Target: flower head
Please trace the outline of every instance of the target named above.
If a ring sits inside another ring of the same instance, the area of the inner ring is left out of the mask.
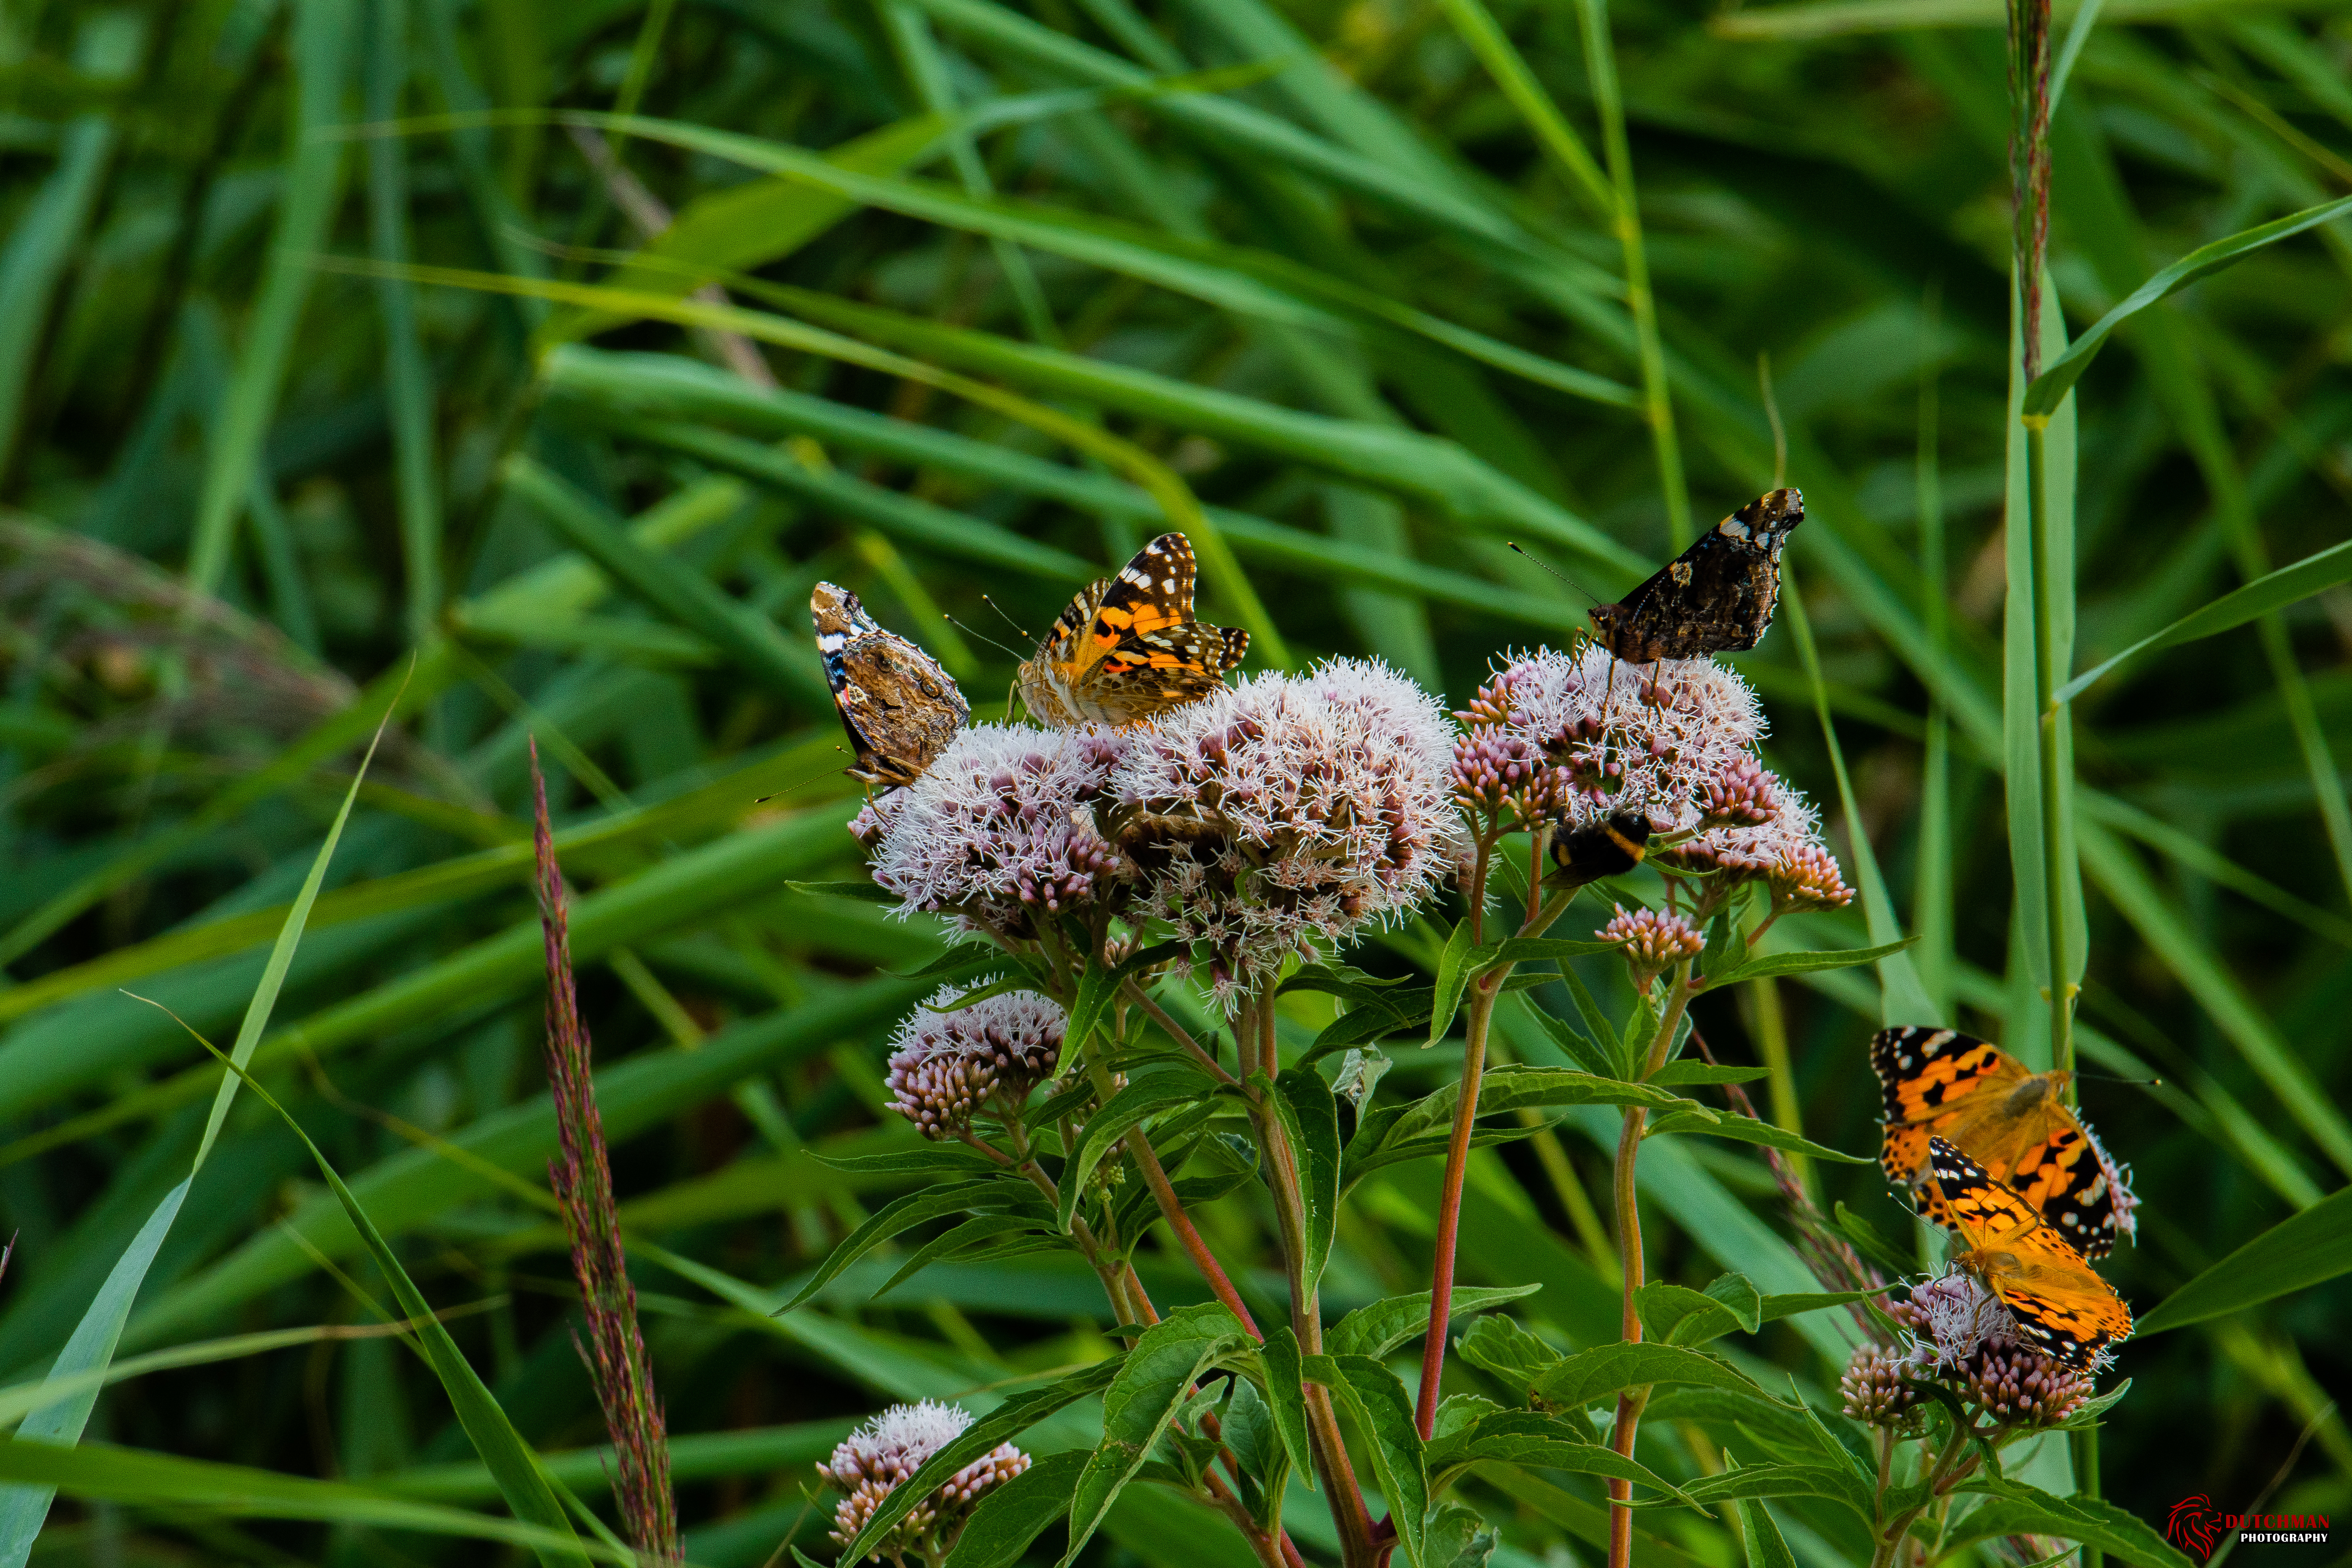
[[[1736,882],[1759,881],[1767,885],[1775,912],[1843,906],[1854,897],[1821,834],[1819,814],[1802,794],[1748,756],[1740,756],[1701,783],[1696,795],[1699,830],[1691,837],[1657,853],[1663,869],[1717,874]]]
[[[1172,926],[1211,973],[1218,1002],[1228,1006],[1291,955],[1348,940],[1363,923],[1410,910],[1452,869],[1459,821],[1451,805],[1451,731],[1437,703],[1403,677],[1379,663],[1339,658],[1301,676],[1264,673],[1160,717],[1151,729],[1129,731],[1103,817],[1120,847],[1143,871],[1142,911]]]
[[[1861,1423],[1894,1428],[1906,1428],[1917,1425],[1920,1393],[1912,1384],[1918,1373],[1906,1360],[1877,1346],[1866,1345],[1855,1352],[1841,1378],[1841,1393],[1845,1415]]]
[[[1054,1073],[1068,1021],[1062,1008],[1047,998],[1030,990],[1003,993],[950,1011],[959,994],[954,987],[943,987],[902,1022],[894,1037],[887,1078],[895,1097],[891,1106],[931,1139],[952,1137],[968,1127],[974,1112],[993,1100],[1000,1110],[1014,1114],[1030,1091]]]
[[[1132,870],[1095,828],[1091,809],[1118,758],[1122,744],[1118,732],[1093,727],[1064,731],[990,722],[966,728],[919,781],[896,793],[898,805],[870,815],[880,835],[871,870],[877,883],[902,898],[902,910],[950,913],[1003,935],[1028,935],[1035,916],[1108,895]]]
[[[1594,934],[1601,940],[1623,943],[1622,950],[1637,990],[1646,991],[1656,977],[1683,961],[1698,957],[1704,950],[1706,941],[1681,914],[1643,910],[1629,911],[1619,904],[1612,920]]]
[[[2084,1368],[2072,1367],[2025,1342],[2011,1311],[1989,1288],[1967,1271],[1957,1269],[1912,1287],[1907,1301],[1888,1304],[1887,1313],[1912,1336],[1912,1347],[1903,1362],[1913,1376],[1932,1376],[1954,1385],[1962,1396],[2004,1422],[2031,1426],[2053,1426],[2070,1418],[2091,1395],[2095,1373],[2107,1360],[2104,1354]]]
[[[1517,658],[1496,674],[1458,716],[1470,730],[1455,751],[1455,788],[1466,808],[1509,809],[1525,826],[1549,820],[1572,828],[1613,813],[1640,812],[1661,832],[1688,827],[1698,819],[1692,797],[1704,781],[1722,772],[1756,742],[1763,725],[1755,695],[1737,675],[1710,659],[1668,660],[1640,666],[1626,664],[1595,645],[1570,655],[1545,649]]]
[[[816,1469],[823,1479],[845,1494],[835,1511],[832,1538],[845,1546],[854,1540],[888,1495],[970,1426],[973,1417],[960,1407],[926,1400],[915,1405],[895,1405],[853,1431]],[[1031,1463],[1027,1456],[1008,1443],[1001,1445],[959,1470],[933,1493],[917,1504],[876,1542],[868,1561],[896,1560],[906,1554],[934,1555],[951,1542],[981,1493],[1024,1472]]]

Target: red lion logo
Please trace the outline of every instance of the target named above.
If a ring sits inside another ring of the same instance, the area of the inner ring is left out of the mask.
[[[2166,1536],[2174,1545],[2193,1555],[2201,1563],[2209,1558],[2214,1546],[2221,1521],[2208,1495],[2197,1494],[2177,1502],[2172,1509],[2167,1523]]]

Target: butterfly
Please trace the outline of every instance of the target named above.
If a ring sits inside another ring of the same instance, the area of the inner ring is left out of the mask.
[[[969,706],[954,682],[940,664],[911,641],[881,628],[852,593],[828,582],[817,583],[809,605],[825,677],[856,758],[847,775],[887,789],[914,783],[946,749],[969,719]]]
[[[1795,489],[1779,489],[1743,506],[1617,604],[1596,605],[1590,613],[1597,629],[1596,640],[1626,663],[1649,664],[1662,658],[1688,658],[1755,647],[1763,637],[1778,604],[1781,552],[1787,536],[1804,518],[1802,497]]]
[[[1093,721],[1126,726],[1206,695],[1241,661],[1248,643],[1247,632],[1200,624],[1192,618],[1197,563],[1188,539],[1171,531],[1150,542],[1113,577],[1098,580],[1076,595],[1057,619],[1035,656],[1020,666],[1017,684],[1031,714],[1059,728]]]
[[[1977,1277],[2000,1298],[2030,1343],[2062,1362],[2078,1367],[2098,1359],[2108,1345],[2130,1335],[2131,1312],[2111,1285],[2093,1270],[2084,1257],[2017,1193],[1950,1142],[1939,1137],[1928,1140],[1929,1183],[1938,1194],[1939,1221],[1966,1243],[1951,1262]]]
[[[1897,1187],[1916,1185],[1927,1173],[1930,1137],[1942,1137],[1981,1163],[1994,1180],[2007,1184],[2090,1259],[2110,1253],[2117,1233],[2134,1234],[2129,1180],[2060,1094],[2068,1075],[2030,1073],[2019,1060],[1985,1041],[1948,1029],[1913,1026],[1884,1029],[1872,1039],[1871,1062],[1884,1090],[1885,1128],[1881,1164]],[[1930,1191],[1922,1194],[1929,1218],[1943,1223]]]

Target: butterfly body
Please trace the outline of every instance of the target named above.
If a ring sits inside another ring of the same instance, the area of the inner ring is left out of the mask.
[[[1197,564],[1190,543],[1181,533],[1169,532],[1150,542],[1114,576],[1093,583],[1063,611],[1034,658],[1020,666],[1018,683],[1023,701],[1034,716],[1058,728],[1094,722],[1125,726],[1209,694],[1241,660],[1248,645],[1247,632],[1200,624],[1192,618]]]
[[[881,627],[849,591],[821,581],[812,594],[811,612],[826,679],[856,756],[848,776],[887,788],[909,784],[925,772],[969,721],[969,705],[946,670],[914,643]]]
[[[1897,1187],[1917,1187],[1928,1218],[1941,1223],[1936,1194],[1927,1185],[1930,1140],[1940,1137],[1981,1164],[1995,1180],[2008,1184],[2089,1259],[2107,1256],[2118,1234],[2132,1235],[2134,1199],[2126,1176],[2062,1096],[2069,1074],[2030,1072],[2020,1061],[1987,1042],[1952,1030],[1914,1026],[1885,1029],[1874,1037],[1870,1060],[1883,1089],[1885,1128],[1881,1165]]]
[[[1975,1275],[2007,1308],[2028,1344],[2072,1366],[2095,1363],[2111,1344],[2129,1336],[2133,1321],[2128,1309],[2108,1282],[2093,1271],[2088,1261],[2019,1194],[1944,1138],[1930,1137],[1927,1184],[1937,1196],[1935,1216],[1964,1244],[1951,1258],[1952,1266]]]
[[[1805,518],[1801,494],[1792,488],[1773,490],[1740,508],[1617,604],[1596,605],[1591,612],[1599,642],[1625,662],[1646,665],[1663,658],[1689,658],[1753,648],[1760,642],[1776,609],[1780,583],[1780,558],[1786,537]]]

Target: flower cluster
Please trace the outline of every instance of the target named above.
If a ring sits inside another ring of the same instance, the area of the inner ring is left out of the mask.
[[[1346,941],[1366,922],[1402,913],[1424,900],[1453,865],[1458,827],[1449,791],[1450,729],[1435,701],[1398,673],[1376,662],[1337,658],[1303,676],[1265,673],[1160,717],[1152,727],[1133,731],[1109,785],[1113,805],[1101,816],[1120,851],[1140,868],[1139,912],[1171,926],[1210,975],[1216,1001],[1230,1010],[1244,991],[1276,973],[1286,959]]]
[[[1032,936],[1037,916],[1104,897],[1133,874],[1131,866],[1096,829],[1092,809],[1118,760],[1123,742],[1118,732],[1094,727],[1060,731],[991,722],[964,729],[919,780],[862,814],[854,828],[878,841],[871,870],[877,884],[901,897],[904,909],[955,915],[974,929],[1009,937]]]
[[[1909,1344],[1900,1352],[1870,1345],[1856,1353],[1841,1382],[1846,1412],[1858,1420],[1892,1428],[1913,1425],[1920,1396],[1914,1384],[1931,1379],[1945,1384],[2004,1426],[2038,1427],[2063,1424],[2092,1396],[2095,1368],[2073,1368],[2024,1342],[2008,1309],[1979,1280],[1965,1271],[1956,1270],[1911,1287],[1908,1300],[1890,1302],[1885,1310],[1905,1332]]]
[[[1613,918],[1595,933],[1599,940],[1623,943],[1622,951],[1637,991],[1646,991],[1656,977],[1684,961],[1699,957],[1706,944],[1700,933],[1680,914],[1643,910],[1628,911],[1621,905],[1615,906]]]
[[[1068,1021],[1063,1009],[1046,997],[1031,991],[1004,992],[950,1011],[959,994],[953,987],[943,987],[898,1026],[887,1068],[887,1082],[895,1097],[889,1108],[907,1117],[927,1138],[950,1139],[968,1129],[974,1112],[989,1107],[1004,1115],[1014,1115],[1032,1089],[1054,1074]]]
[[[817,1468],[820,1478],[845,1495],[835,1510],[832,1538],[845,1547],[856,1537],[888,1495],[970,1426],[973,1417],[958,1406],[926,1400],[915,1405],[895,1405],[853,1431]],[[874,1544],[868,1561],[900,1560],[908,1555],[935,1562],[951,1543],[982,1493],[1026,1471],[1030,1458],[1007,1442],[965,1466],[910,1510]]]
[[[1509,661],[1456,716],[1467,727],[1454,752],[1455,795],[1466,810],[1502,813],[1526,827],[1550,823],[1572,828],[1618,812],[1645,814],[1659,832],[1693,826],[1699,820],[1694,800],[1708,781],[1734,767],[1757,742],[1763,725],[1755,695],[1737,675],[1710,659],[1668,660],[1647,666],[1627,665],[1595,645],[1573,654],[1543,649]]]

